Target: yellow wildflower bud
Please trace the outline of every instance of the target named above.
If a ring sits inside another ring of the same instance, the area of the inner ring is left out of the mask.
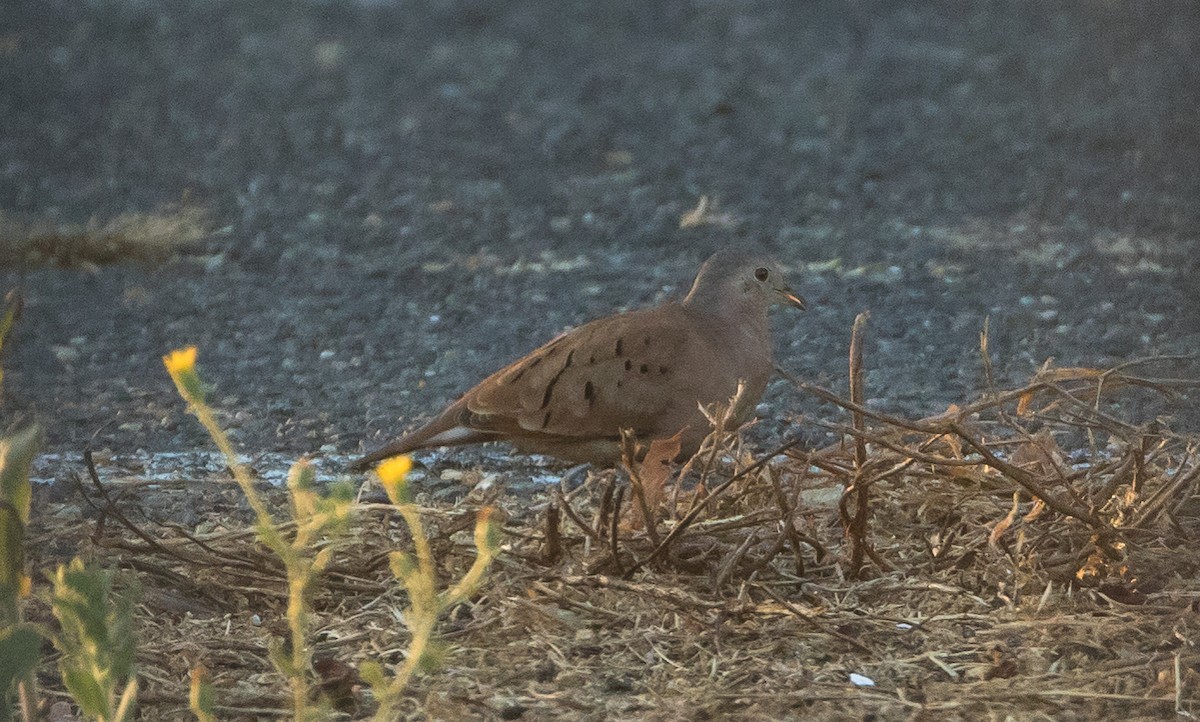
[[[379,464],[376,468],[376,473],[379,478],[390,501],[394,504],[408,503],[406,478],[412,467],[411,457],[401,455],[389,459]]]
[[[197,350],[196,346],[189,346],[184,348],[175,350],[163,357],[163,363],[179,390],[186,400],[192,403],[202,402],[203,398],[203,387],[195,369]]]
[[[169,373],[173,374],[188,371],[194,371],[195,364],[198,352],[196,346],[189,346],[184,348],[175,350],[162,358]]]

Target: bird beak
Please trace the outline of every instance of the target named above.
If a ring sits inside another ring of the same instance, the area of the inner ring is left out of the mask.
[[[785,303],[801,310],[806,310],[806,303],[804,299],[787,286],[775,289],[779,293]]]

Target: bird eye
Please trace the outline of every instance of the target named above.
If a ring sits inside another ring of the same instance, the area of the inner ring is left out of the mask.
[[[767,268],[763,267],[760,267],[755,270],[754,274],[756,279],[761,282],[765,282],[769,276],[769,272]]]

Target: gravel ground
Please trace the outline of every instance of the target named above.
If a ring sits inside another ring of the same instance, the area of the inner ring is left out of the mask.
[[[0,31],[0,212],[70,224],[155,209],[184,198],[207,209],[213,233],[166,265],[125,264],[95,269],[19,269],[9,257],[5,286],[24,285],[26,312],[5,349],[5,419],[34,414],[48,425],[48,450],[73,457],[92,439],[116,453],[186,451],[208,447],[160,368],[160,355],[178,344],[197,343],[205,376],[240,443],[251,451],[353,453],[430,414],[490,370],[572,324],[682,292],[704,255],[731,239],[759,241],[790,267],[812,310],[776,316],[779,364],[795,375],[841,390],[849,329],[856,312],[871,310],[869,395],[880,408],[923,415],[982,388],[977,336],[988,316],[999,382],[1019,382],[1051,356],[1058,365],[1109,364],[1152,353],[1188,353],[1200,349],[1200,172],[1200,5],[1186,0],[1152,3],[632,2],[205,2],[12,0]],[[758,436],[768,442],[793,416],[831,414],[780,381],[771,386]],[[681,229],[680,220],[705,195],[712,200],[704,222]]]

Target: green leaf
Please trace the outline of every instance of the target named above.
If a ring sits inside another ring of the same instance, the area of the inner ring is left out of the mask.
[[[60,665],[63,681],[67,689],[84,714],[95,717],[108,717],[110,713],[109,698],[107,693],[100,682],[83,667],[68,663],[64,660]]]
[[[15,624],[18,620],[17,603],[23,589],[25,577],[24,571],[25,565],[23,541],[24,527],[13,508],[0,500],[0,625]]]
[[[133,674],[135,639],[133,631],[133,610],[136,588],[131,588],[120,594],[113,594],[113,574],[101,569],[85,567],[80,559],[75,559],[68,565],[60,565],[53,576],[52,610],[62,629],[54,641],[61,654],[59,666],[65,685],[86,715],[112,721],[133,717],[137,686]],[[113,706],[119,694],[120,705],[114,718]]]
[[[416,564],[410,555],[402,551],[399,550],[389,553],[390,568],[395,578],[407,587],[409,587],[409,581],[417,571]]]
[[[82,561],[76,558],[67,566],[60,566],[56,575],[53,604],[55,615],[63,625],[64,633],[73,633],[84,646],[94,645],[101,650],[108,651],[110,641],[108,611],[108,598],[111,587],[110,575],[102,570],[84,568]]]
[[[341,533],[345,532],[353,510],[354,498],[356,492],[352,484],[345,482],[336,482],[329,487],[326,495],[319,504],[319,510],[329,516],[324,526],[329,532]]]
[[[260,519],[255,525],[256,538],[282,560],[286,562],[290,555],[290,551],[288,547],[276,530],[269,522],[265,523]]]
[[[366,660],[361,662],[358,669],[360,677],[371,687],[377,697],[380,696],[387,687],[387,683],[382,666],[376,660]]]
[[[213,710],[214,704],[214,691],[209,679],[208,671],[201,666],[192,669],[189,699],[189,708],[197,718],[197,722],[216,722]]]
[[[109,654],[110,666],[114,679],[127,679],[133,677],[137,642],[134,615],[136,604],[141,595],[140,585],[132,574],[120,574],[119,578],[124,588],[120,593],[109,590],[108,634],[111,650]]]
[[[121,697],[117,708],[113,716],[114,722],[124,722],[127,720],[132,720],[136,709],[136,701],[138,685],[136,678],[131,678],[127,684]]]
[[[293,464],[289,471],[286,484],[290,494],[293,518],[298,522],[302,522],[312,517],[316,510],[319,497],[315,490],[316,471],[312,464],[306,460],[301,460]]]
[[[32,424],[0,440],[0,625],[15,624],[17,620],[17,601],[25,587],[24,531],[29,519],[31,492],[29,469],[40,442],[41,430],[37,424]]]
[[[315,488],[316,474],[316,470],[312,463],[306,459],[302,459],[295,462],[290,469],[287,479],[287,487],[292,490],[311,490]]]
[[[29,480],[29,472],[32,460],[39,448],[42,433],[39,425],[35,423],[25,427],[0,440],[0,499],[12,507],[23,525],[28,523],[31,497],[31,486]]]
[[[4,700],[13,684],[33,670],[39,660],[42,638],[33,625],[21,624],[0,630],[0,701]]]
[[[444,643],[431,639],[427,645],[417,664],[419,671],[427,674],[434,671],[444,663],[448,650]]]
[[[311,571],[315,574],[319,573],[325,570],[332,559],[334,550],[332,547],[323,547],[314,557],[311,564]]]
[[[356,492],[356,488],[352,483],[346,480],[342,480],[333,483],[328,486],[327,498],[338,503],[353,503]]]
[[[0,349],[2,349],[5,341],[15,322],[20,315],[23,307],[23,297],[19,289],[14,288],[7,293],[5,300],[7,303],[6,309],[0,322]]]
[[[500,526],[492,519],[493,513],[491,508],[481,510],[477,519],[474,540],[480,554],[490,557],[499,549],[500,541]]]
[[[285,650],[283,640],[277,637],[273,637],[268,642],[268,657],[271,662],[280,673],[289,679],[296,676],[296,671],[289,653]]]

